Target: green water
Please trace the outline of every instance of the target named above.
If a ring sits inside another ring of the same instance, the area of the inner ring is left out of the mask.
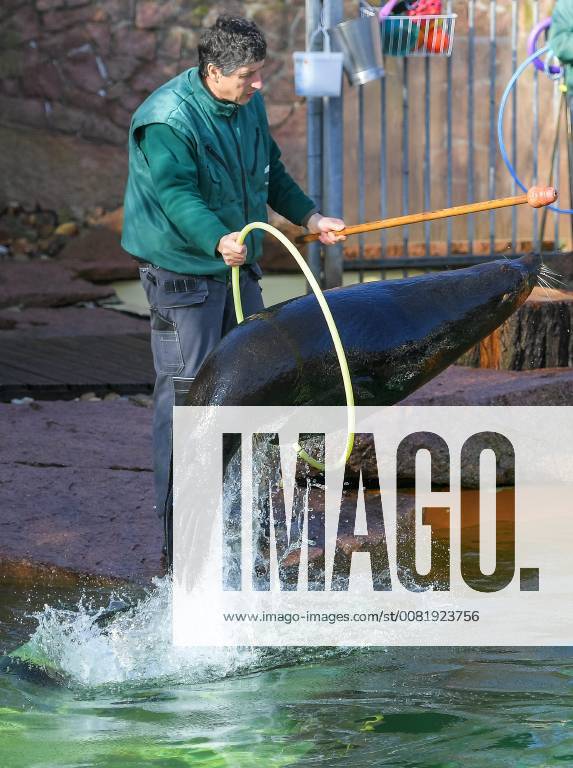
[[[193,651],[186,656],[170,655],[167,587],[163,581],[141,609],[109,625],[105,633],[90,626],[88,612],[77,610],[78,600],[106,604],[111,589],[84,584],[43,590],[4,579],[0,597],[0,647],[7,651],[25,640],[32,634],[63,671],[65,682],[23,680],[15,674],[0,674],[0,767],[13,768],[156,766],[202,766],[216,768],[259,766],[391,766],[398,768],[573,766],[572,704],[573,656],[569,649],[499,649],[413,648],[342,651],[283,649],[253,652]],[[25,618],[30,612],[39,612],[39,618]],[[43,608],[47,601],[59,610]]]

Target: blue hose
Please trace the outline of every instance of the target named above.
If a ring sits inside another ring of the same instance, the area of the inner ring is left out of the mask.
[[[512,177],[518,186],[524,192],[528,192],[527,188],[519,178],[516,171],[508,157],[503,138],[503,119],[506,104],[512,89],[523,72],[532,62],[542,54],[546,53],[550,50],[550,46],[548,45],[532,53],[516,70],[509,82],[505,90],[501,100],[498,116],[498,138],[499,146],[502,158]],[[573,209],[562,209],[554,205],[549,205],[548,208],[553,211],[560,214],[573,214]]]

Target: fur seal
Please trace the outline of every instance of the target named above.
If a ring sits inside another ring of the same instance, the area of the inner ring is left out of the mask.
[[[516,259],[504,259],[482,263],[476,266],[404,279],[369,282],[325,291],[325,296],[334,318],[347,356],[357,405],[390,405],[398,402],[444,370],[465,352],[504,322],[525,300],[537,282],[542,259],[534,254]],[[185,400],[185,405],[345,405],[341,373],[329,332],[315,296],[309,295],[279,304],[249,318],[225,336],[204,362]]]

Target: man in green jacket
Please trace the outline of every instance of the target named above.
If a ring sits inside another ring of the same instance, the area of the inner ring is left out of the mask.
[[[573,0],[557,0],[552,14],[549,38],[549,42],[551,49],[565,66],[565,77],[568,90],[570,97],[573,93]]]
[[[573,0],[557,0],[552,14],[549,38],[549,42],[551,49],[563,64],[565,72],[566,95],[568,108],[567,113],[568,155],[570,198],[570,203],[573,208],[573,133],[572,129],[573,123]]]
[[[200,66],[185,71],[153,92],[132,116],[129,139],[129,173],[124,206],[123,248],[141,261],[140,275],[150,305],[153,358],[156,372],[153,433],[154,471],[157,511],[165,520],[166,553],[171,561],[172,476],[172,405],[182,403],[205,356],[235,324],[230,277],[230,267],[241,266],[241,294],[245,316],[264,309],[259,284],[263,233],[259,230],[250,234],[242,246],[237,241],[239,232],[249,221],[267,221],[267,205],[291,221],[319,234],[322,244],[333,244],[344,237],[336,233],[345,227],[342,220],[323,216],[286,171],[278,147],[270,134],[261,91],[266,42],[257,25],[242,18],[221,17],[203,34],[198,49]]]

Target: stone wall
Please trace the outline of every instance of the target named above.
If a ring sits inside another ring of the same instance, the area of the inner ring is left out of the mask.
[[[0,0],[0,204],[9,200],[55,208],[88,209],[99,205],[108,209],[120,204],[125,182],[127,129],[132,111],[155,87],[195,62],[196,45],[201,31],[222,12],[233,12],[253,18],[266,33],[269,45],[266,79],[266,99],[271,125],[288,166],[299,183],[305,183],[306,137],[304,101],[294,97],[291,52],[304,47],[304,0],[236,0],[215,3],[204,0]],[[468,152],[475,154],[475,199],[489,198],[489,44],[490,2],[476,1],[475,124],[473,148],[468,142],[468,17],[466,0],[455,0],[454,9],[459,13],[453,59],[454,118],[452,183],[454,203],[467,201]],[[402,59],[386,57],[388,176],[388,216],[402,212]],[[431,127],[432,209],[446,206],[446,60],[431,61]],[[412,59],[409,66],[410,154],[409,210],[422,210],[425,206],[422,178],[424,165],[424,59]],[[379,219],[380,87],[376,81],[365,86],[367,219]],[[357,88],[344,87],[345,217],[350,223],[358,220]],[[527,180],[532,178],[532,114],[533,80],[529,74],[519,81],[518,171]],[[497,0],[497,104],[511,72],[511,2]],[[554,131],[553,88],[542,75],[539,84],[541,102],[539,180],[547,182]],[[525,58],[525,41],[534,21],[534,0],[519,2],[519,61]],[[511,195],[511,179],[497,154],[495,196]],[[518,238],[532,240],[532,217],[525,207],[518,211]],[[489,217],[475,217],[475,238],[489,244]],[[507,237],[511,230],[511,211],[498,212],[498,237]],[[453,220],[453,240],[467,240],[467,219]],[[446,237],[446,222],[432,225],[431,240],[441,241]],[[561,158],[561,186],[567,178],[565,140],[563,136]],[[568,217],[560,217],[560,238],[570,241]],[[551,14],[553,0],[539,0],[540,16]],[[357,0],[347,0],[344,13],[349,17],[356,15]],[[388,233],[389,242],[401,247],[402,231]],[[411,241],[424,241],[421,227],[411,229]]]
[[[269,46],[267,71],[269,116],[278,128],[294,114],[291,53],[304,42],[304,2],[283,0],[213,3],[202,0],[2,0],[0,7],[0,140],[2,148],[0,198],[53,206],[113,206],[121,201],[125,177],[125,148],[130,115],[152,90],[180,71],[196,63],[196,44],[203,28],[212,24],[219,13],[235,12],[254,19],[265,32]],[[304,131],[304,121],[294,120],[290,133],[299,124]]]

